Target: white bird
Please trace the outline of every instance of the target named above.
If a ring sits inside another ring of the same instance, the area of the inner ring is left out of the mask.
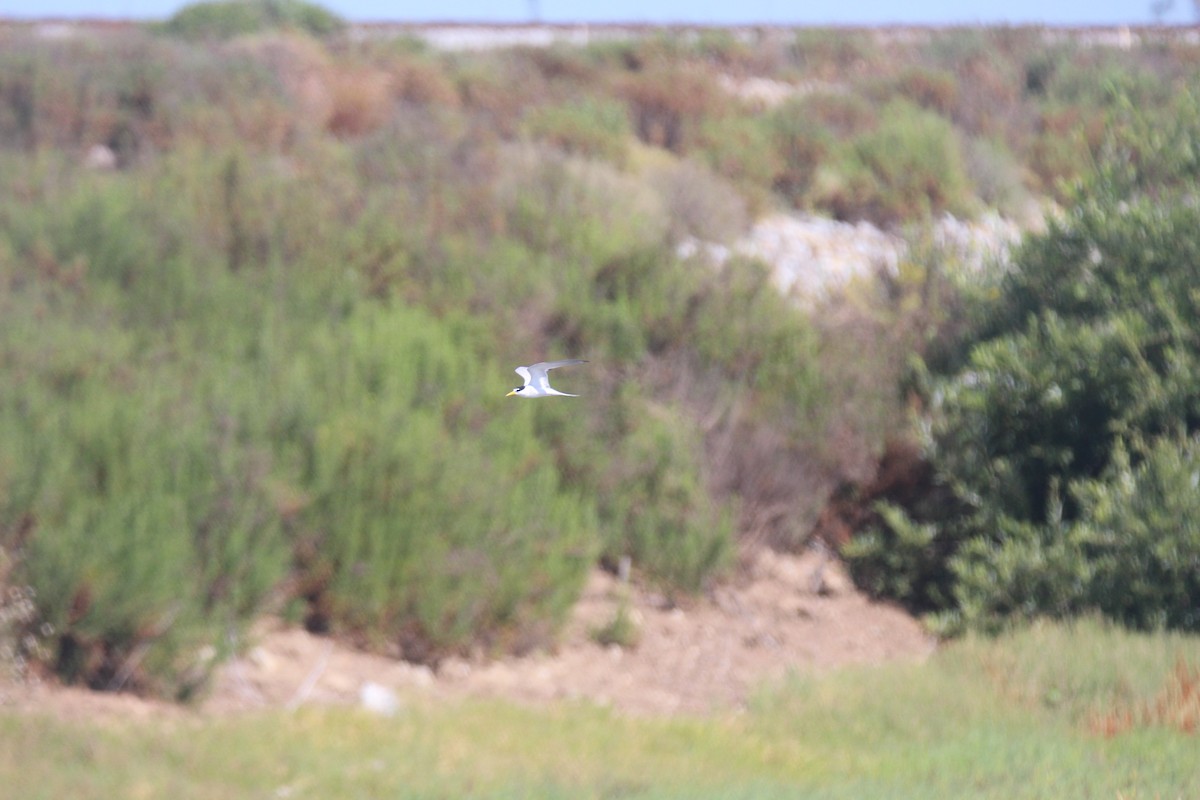
[[[524,385],[516,388],[509,392],[506,397],[514,395],[527,398],[533,398],[555,396],[577,397],[578,395],[563,393],[551,387],[549,383],[548,374],[549,370],[565,366],[579,364],[588,362],[578,359],[569,359],[547,362],[541,362],[527,366],[520,366],[514,371],[524,379]]]

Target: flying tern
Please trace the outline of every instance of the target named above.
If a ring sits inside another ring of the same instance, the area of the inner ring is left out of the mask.
[[[516,388],[509,392],[506,396],[516,396],[528,398],[535,398],[553,396],[577,397],[577,395],[560,392],[549,385],[548,371],[554,369],[565,366],[586,363],[586,360],[574,359],[545,362],[541,362],[527,366],[520,366],[514,371],[524,379],[524,385]]]

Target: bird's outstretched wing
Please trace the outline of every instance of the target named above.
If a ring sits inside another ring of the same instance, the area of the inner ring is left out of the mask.
[[[519,366],[514,370],[523,380],[526,387],[532,382],[532,378],[529,367],[523,366]]]
[[[518,368],[518,374],[523,369],[527,369],[527,374],[522,376],[526,378],[527,382],[531,382],[543,389],[549,388],[548,371],[556,368],[583,363],[587,361],[580,359],[567,359],[547,362],[539,362],[526,368]]]

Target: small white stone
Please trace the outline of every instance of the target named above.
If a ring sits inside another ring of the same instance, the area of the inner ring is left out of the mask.
[[[365,709],[381,716],[394,716],[399,708],[399,702],[397,696],[390,688],[374,682],[367,682],[362,685],[359,693],[361,706]]]
[[[254,647],[248,654],[247,659],[253,666],[263,671],[268,673],[274,670],[275,666],[275,660],[265,648],[261,647]]]
[[[87,168],[97,170],[109,170],[114,169],[117,165],[117,159],[116,155],[111,148],[101,144],[94,144],[87,152],[84,159],[84,163]]]

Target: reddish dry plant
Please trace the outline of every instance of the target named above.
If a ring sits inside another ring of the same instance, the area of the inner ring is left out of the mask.
[[[1200,668],[1191,668],[1180,658],[1163,687],[1153,699],[1136,706],[1113,709],[1093,716],[1089,726],[1092,731],[1106,737],[1112,737],[1129,731],[1135,728],[1162,727],[1174,728],[1184,733],[1195,734],[1200,728]]]

